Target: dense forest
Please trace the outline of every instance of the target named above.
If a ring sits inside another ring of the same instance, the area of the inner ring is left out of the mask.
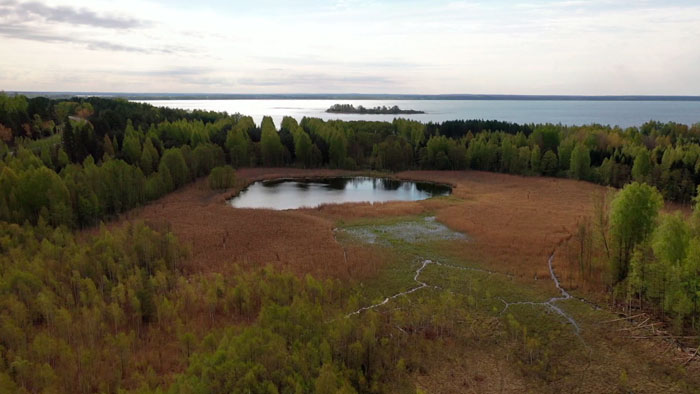
[[[169,392],[310,392],[333,393],[414,391],[406,373],[420,357],[420,351],[407,350],[402,336],[391,336],[391,320],[371,314],[362,322],[341,317],[355,301],[342,283],[297,277],[267,269],[227,276],[189,277],[181,262],[188,252],[169,230],[138,223],[78,240],[74,230],[94,226],[206,176],[212,189],[230,188],[235,179],[235,168],[253,166],[321,167],[391,171],[411,169],[456,170],[474,169],[533,176],[567,177],[623,188],[609,204],[600,203],[600,215],[581,229],[590,247],[603,252],[610,272],[609,289],[632,305],[648,305],[673,318],[678,332],[696,332],[700,319],[700,202],[696,199],[700,177],[700,126],[653,122],[627,129],[598,125],[576,126],[519,124],[481,120],[462,120],[426,124],[398,118],[392,122],[300,120],[285,117],[278,130],[269,116],[257,126],[251,117],[235,114],[167,109],[120,100],[91,97],[57,100],[0,94],[0,392],[117,392],[126,388],[159,393],[163,383],[150,366],[183,362],[185,372],[174,377]],[[449,326],[449,315],[463,314],[449,299],[427,300],[399,318],[437,333],[463,329]],[[664,200],[688,204],[698,201],[691,216],[661,214]],[[140,343],[162,344],[156,354],[140,354]],[[250,322],[248,326],[223,329],[232,317]],[[419,309],[430,310],[431,321],[424,321]]]
[[[125,172],[129,166],[134,173],[124,181],[142,182],[141,196],[130,196],[125,207],[156,197],[208,172],[210,168],[226,163],[234,166],[285,166],[388,170],[422,169],[449,170],[475,169],[526,175],[540,175],[575,178],[618,187],[635,180],[655,186],[666,200],[690,203],[700,182],[700,123],[692,126],[650,121],[641,126],[626,129],[597,125],[577,126],[517,124],[506,122],[478,120],[461,120],[427,124],[398,118],[391,122],[355,121],[325,121],[306,117],[299,122],[286,116],[279,130],[267,116],[259,126],[251,118],[237,114],[176,110],[117,100],[94,98],[70,101],[0,95],[0,137],[3,142],[2,151],[24,161],[22,149],[29,150],[48,168],[59,174],[64,182],[84,178],[75,174],[78,165],[81,172],[90,172],[90,161],[102,170],[105,164]],[[172,174],[181,156],[187,167],[187,175]],[[106,214],[117,212],[123,207],[109,206],[99,212]],[[21,176],[25,169],[9,164],[15,176]],[[170,175],[160,171],[163,156]],[[213,162],[199,163],[207,157]]]

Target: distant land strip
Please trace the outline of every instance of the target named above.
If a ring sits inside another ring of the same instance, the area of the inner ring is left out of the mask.
[[[401,109],[395,105],[391,107],[383,106],[378,106],[371,108],[366,108],[360,104],[357,108],[356,106],[349,104],[334,104],[324,112],[330,113],[347,114],[425,114],[424,111],[408,109]]]
[[[366,94],[345,93],[333,94],[313,94],[309,93],[281,94],[239,94],[209,93],[135,93],[113,92],[51,92],[29,91],[7,91],[6,93],[12,95],[18,94],[30,97],[43,96],[53,98],[63,98],[95,96],[100,97],[121,98],[131,100],[249,100],[253,99],[266,100],[275,99],[279,100],[294,99],[319,100],[511,100],[534,101],[700,101],[700,96],[658,95],[523,95],[493,94]]]

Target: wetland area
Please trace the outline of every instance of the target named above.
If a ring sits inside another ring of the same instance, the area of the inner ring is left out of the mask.
[[[213,192],[198,182],[146,206],[133,219],[169,226],[191,251],[184,268],[195,275],[211,275],[263,267],[345,283],[352,292],[336,305],[337,314],[364,327],[384,327],[396,345],[404,349],[403,358],[412,382],[428,392],[602,392],[611,387],[642,392],[683,392],[697,383],[695,374],[686,374],[667,361],[683,354],[662,340],[639,341],[634,326],[608,310],[591,304],[607,302],[601,298],[587,299],[592,293],[578,283],[574,249],[569,241],[581,212],[591,214],[593,196],[607,189],[588,183],[562,179],[530,178],[473,171],[411,171],[394,174],[397,179],[453,185],[450,195],[438,193],[435,197],[402,201],[354,202],[293,209],[233,209],[228,201],[243,190],[266,183],[302,191],[309,185],[294,185],[301,179],[313,180],[320,189],[333,189],[318,179],[344,179],[346,187],[363,174],[350,171],[255,168],[239,170],[234,190]],[[215,315],[215,321],[228,321],[225,315]],[[328,324],[339,324],[336,316]]]

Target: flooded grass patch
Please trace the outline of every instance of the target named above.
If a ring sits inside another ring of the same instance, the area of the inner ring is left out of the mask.
[[[446,226],[436,220],[435,216],[430,216],[417,219],[386,224],[364,225],[346,227],[343,231],[362,242],[387,246],[394,244],[398,242],[411,244],[440,241],[469,240],[469,237],[465,234],[451,230]]]

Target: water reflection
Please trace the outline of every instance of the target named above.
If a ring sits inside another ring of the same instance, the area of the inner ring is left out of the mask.
[[[355,177],[337,177],[332,178],[309,180],[280,180],[255,182],[230,201],[231,205],[238,208],[266,208],[279,210],[318,206],[322,204],[356,202],[412,201],[450,194],[451,190],[448,186],[430,183],[403,181],[385,178]]]
[[[355,179],[351,178],[331,178],[327,179],[318,181],[318,183],[325,184],[328,189],[337,190],[344,190],[349,183],[353,183],[351,184],[356,187],[358,183],[355,183]]]

